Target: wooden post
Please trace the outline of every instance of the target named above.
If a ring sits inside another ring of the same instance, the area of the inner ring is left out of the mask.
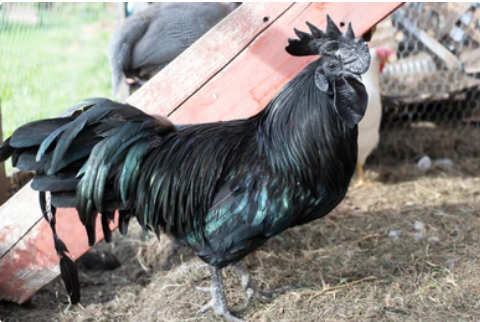
[[[2,161],[0,164],[0,206],[7,201],[8,197],[8,187],[5,169],[5,165]],[[0,145],[3,141],[3,136],[2,117],[2,112],[1,99],[0,102]]]
[[[179,123],[193,123],[233,119],[251,116],[259,111],[283,86],[316,57],[291,57],[284,50],[288,38],[296,37],[292,28],[307,29],[304,21],[309,21],[322,28],[326,25],[325,19],[327,12],[335,22],[351,22],[357,35],[367,31],[402,3],[245,3],[201,38],[126,101],[149,113],[169,115],[172,120]],[[50,228],[42,216],[36,201],[38,196],[29,187],[25,187],[0,209],[0,299],[22,303],[35,293],[39,288],[49,282],[59,274],[58,259],[54,249]],[[85,230],[73,209],[57,210],[57,232],[66,244],[75,259],[88,250]],[[100,225],[97,224],[98,231],[97,236],[101,236]]]

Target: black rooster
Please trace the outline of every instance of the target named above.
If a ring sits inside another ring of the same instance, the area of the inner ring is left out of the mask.
[[[135,215],[145,232],[152,228],[158,235],[162,230],[189,247],[204,261],[210,265],[212,300],[202,308],[202,313],[210,308],[229,321],[241,321],[229,313],[222,287],[221,272],[223,267],[235,264],[270,238],[293,226],[304,224],[324,216],[337,206],[344,197],[355,169],[357,158],[357,124],[365,113],[367,102],[367,93],[359,75],[367,71],[370,61],[368,46],[361,38],[356,39],[350,25],[344,35],[327,15],[327,28],[325,32],[308,23],[311,34],[295,30],[299,39],[290,39],[286,50],[293,55],[323,55],[311,63],[282,89],[262,111],[248,119],[192,125],[175,126],[166,118],[150,116],[132,106],[121,104],[105,99],[90,99],[72,108],[67,117],[42,120],[22,126],[0,147],[0,161],[12,155],[14,164],[20,169],[38,171],[31,187],[41,192],[41,207],[54,229],[54,207],[76,207],[88,234],[90,245],[95,242],[95,218],[100,212],[107,242],[110,237],[108,222],[118,208],[120,231],[126,234],[129,218]],[[61,258],[62,273],[73,302],[78,302],[79,294],[74,263],[64,254],[68,251],[53,231],[57,250]],[[245,290],[249,289],[247,272],[238,267]]]

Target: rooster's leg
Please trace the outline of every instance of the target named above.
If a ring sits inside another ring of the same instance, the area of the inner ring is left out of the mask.
[[[211,309],[218,315],[223,317],[226,321],[231,322],[245,322],[242,320],[237,318],[230,313],[227,308],[225,295],[223,289],[221,269],[209,265],[211,276],[211,291],[212,299],[197,312],[203,313]]]

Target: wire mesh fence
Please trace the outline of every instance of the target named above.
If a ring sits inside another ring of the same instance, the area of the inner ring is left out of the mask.
[[[480,137],[480,3],[406,3],[377,26],[377,31],[372,42],[373,46],[393,49],[396,54],[395,60],[385,68],[381,76],[383,115],[380,147],[376,154],[377,162],[383,162],[391,156],[391,161],[418,158],[425,154],[436,157],[480,156],[480,149],[477,143]]]

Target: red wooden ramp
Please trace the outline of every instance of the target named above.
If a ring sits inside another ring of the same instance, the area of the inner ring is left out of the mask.
[[[288,38],[294,38],[293,27],[307,31],[305,21],[309,21],[323,29],[325,25],[325,19],[327,12],[337,24],[341,22],[352,22],[356,34],[364,33],[395,9],[402,3],[246,3],[209,32],[130,98],[128,102],[150,113],[169,115],[172,120],[179,123],[192,123],[248,117],[261,110],[280,88],[316,57],[292,57],[284,51]],[[55,252],[50,228],[43,219],[39,208],[37,194],[28,185],[0,208],[0,299],[23,303],[39,289],[59,275],[58,258]],[[57,230],[74,258],[78,258],[89,249],[85,230],[73,209],[58,211]],[[97,223],[99,240],[103,234]]]

